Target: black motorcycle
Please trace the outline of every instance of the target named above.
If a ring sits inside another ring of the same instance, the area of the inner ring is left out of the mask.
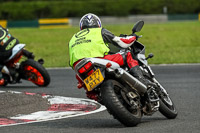
[[[8,84],[12,84],[21,83],[21,79],[27,80],[30,81],[40,87],[44,87],[49,85],[50,81],[50,77],[47,71],[42,65],[45,62],[43,61],[45,60],[41,59],[37,61],[36,62],[32,56],[30,56],[30,52],[24,49],[25,45],[26,44],[17,44],[12,50],[12,55],[6,60],[4,64],[5,64],[2,70],[3,77],[5,80],[5,82],[3,86],[5,86]],[[24,60],[20,62],[20,60],[23,56],[25,58]]]
[[[116,63],[108,60],[97,58],[86,58],[81,60],[75,67],[76,77],[78,81],[78,88],[84,87],[89,95],[90,94],[89,98],[93,99],[104,105],[107,109],[109,113],[126,126],[135,126],[140,122],[143,115],[152,115],[159,110],[163,115],[169,119],[174,119],[177,115],[177,111],[169,95],[163,86],[156,80],[153,72],[151,68],[147,63],[147,59],[152,58],[154,54],[150,54],[146,59],[145,54],[145,46],[136,40],[133,45],[126,49],[121,49],[125,51],[128,50],[137,58],[140,68],[145,78],[151,82],[155,84],[155,86],[146,86],[141,82],[130,74],[128,67],[121,67]],[[132,35],[136,35],[135,32],[139,32],[142,28],[145,22],[141,21],[138,21],[135,25],[132,30]],[[137,36],[138,39],[142,36]]]

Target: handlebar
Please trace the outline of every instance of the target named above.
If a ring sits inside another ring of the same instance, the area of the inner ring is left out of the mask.
[[[136,37],[138,38],[142,38],[144,36],[141,35],[139,36]]]

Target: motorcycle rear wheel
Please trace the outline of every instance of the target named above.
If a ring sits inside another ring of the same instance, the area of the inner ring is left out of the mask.
[[[142,115],[142,113],[140,109],[140,107],[138,107],[138,109],[135,113],[131,112],[126,108],[127,104],[124,100],[121,94],[116,93],[116,89],[122,89],[123,87],[120,83],[114,80],[106,80],[102,85],[101,90],[100,88],[102,99],[103,104],[105,105],[109,113],[112,115],[124,125],[129,127],[134,126],[135,126],[140,123]]]
[[[21,63],[21,77],[26,80],[28,80],[40,87],[44,87],[49,85],[50,81],[50,77],[46,69],[39,63],[32,59],[29,59]]]

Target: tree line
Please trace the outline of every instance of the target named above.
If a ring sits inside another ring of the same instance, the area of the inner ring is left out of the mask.
[[[143,14],[161,14],[165,13],[172,14],[196,14],[200,12],[200,4],[199,0],[55,0],[0,0],[1,4],[0,5],[0,19],[15,20],[29,20],[43,18],[51,18],[74,17],[79,17],[89,12],[95,13],[100,16],[123,16]]]

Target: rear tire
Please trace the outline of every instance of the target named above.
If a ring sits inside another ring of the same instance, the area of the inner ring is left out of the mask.
[[[32,59],[29,59],[21,63],[20,74],[21,72],[20,76],[21,74],[22,79],[28,80],[32,82],[40,87],[44,87],[49,85],[50,81],[50,77],[46,69],[39,63]]]
[[[102,101],[103,103],[106,107],[109,113],[111,114],[124,125],[129,127],[134,126],[135,126],[139,123],[140,123],[142,115],[141,110],[137,111],[136,114],[131,113],[126,107],[126,104],[121,96],[115,92],[115,89],[122,89],[123,87],[120,83],[114,80],[106,80],[102,85],[100,91],[101,91]]]

